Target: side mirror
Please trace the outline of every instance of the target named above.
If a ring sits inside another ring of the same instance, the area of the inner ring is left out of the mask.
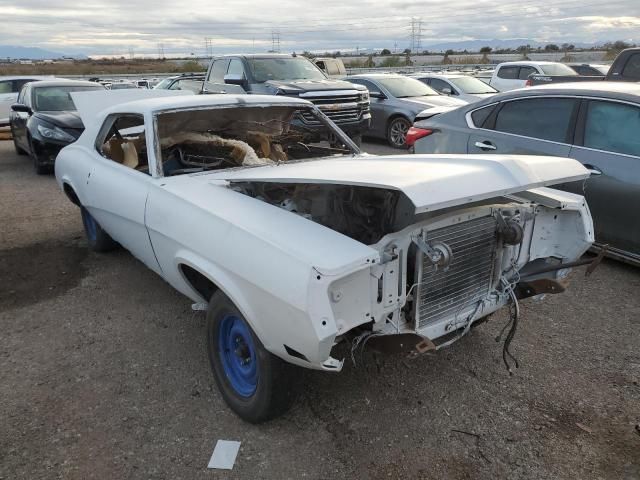
[[[444,87],[446,88],[442,88],[441,92],[446,95],[452,95],[452,89],[448,87]]]
[[[369,94],[370,98],[385,99],[387,98],[385,94],[379,91],[370,91]]]
[[[244,86],[246,82],[246,80],[242,74],[228,74],[224,76],[224,82],[227,84],[237,85],[240,86]]]
[[[11,105],[11,110],[15,112],[19,112],[26,113],[30,115],[33,113],[31,108],[26,105],[17,103]]]

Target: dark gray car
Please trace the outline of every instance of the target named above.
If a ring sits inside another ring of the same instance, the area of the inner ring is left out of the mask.
[[[371,124],[368,136],[386,139],[391,146],[397,148],[406,148],[405,140],[406,134],[418,114],[426,109],[434,107],[456,107],[466,105],[465,101],[441,95],[436,91],[419,80],[396,74],[362,74],[348,77],[349,82],[366,86],[369,91],[371,114]]]
[[[585,83],[569,83],[529,88],[502,93],[483,101],[417,122],[411,136],[416,139],[414,147],[416,153],[478,153],[551,155],[575,158],[592,171],[591,177],[585,182],[562,184],[556,188],[585,195],[594,219],[597,244],[609,244],[610,256],[640,265],[640,151],[640,84],[613,82],[590,82]]]

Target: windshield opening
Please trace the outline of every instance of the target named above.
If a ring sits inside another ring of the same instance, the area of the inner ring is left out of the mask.
[[[447,79],[465,93],[470,94],[482,94],[497,93],[497,90],[478,79],[473,77],[452,77]]]
[[[75,92],[99,90],[104,90],[104,87],[98,85],[94,86],[62,86],[40,87],[34,88],[34,111],[75,111],[76,108],[70,95],[71,92]]]
[[[403,77],[379,77],[375,79],[387,89],[392,96],[397,98],[401,98],[425,96],[436,96],[440,94],[436,91],[419,80],[413,78]]]
[[[300,57],[290,58],[249,58],[248,61],[254,81],[258,83],[263,83],[270,80],[324,80],[326,77],[316,66],[305,58]]]
[[[358,152],[340,141],[340,135],[333,123],[324,124],[314,107],[280,106],[254,106],[239,108],[221,108],[198,110],[184,110],[158,114],[158,139],[161,149],[162,172],[165,177],[208,170],[217,170],[243,166],[256,166],[335,155],[350,155]]]
[[[551,64],[547,65],[539,65],[545,75],[552,75],[575,76],[579,74],[569,67],[563,64]]]

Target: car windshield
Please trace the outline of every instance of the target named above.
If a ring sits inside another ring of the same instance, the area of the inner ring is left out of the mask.
[[[452,77],[447,79],[465,93],[470,94],[482,94],[497,93],[497,90],[478,79],[473,77]]]
[[[153,88],[158,89],[167,89],[170,83],[172,82],[173,78],[174,77],[170,77],[164,79],[160,82]]]
[[[258,83],[263,83],[270,80],[324,80],[326,77],[317,67],[305,58],[299,57],[293,57],[289,58],[249,58],[248,61],[254,81]]]
[[[539,65],[545,75],[578,76],[578,73],[566,65],[562,64],[550,64],[546,65]]]
[[[439,95],[436,91],[422,82],[414,78],[389,76],[391,77],[380,77],[376,78],[376,81],[386,88],[390,92],[393,97],[400,98],[427,96],[434,96]]]
[[[34,111],[75,111],[76,108],[69,93],[74,92],[100,90],[105,90],[100,84],[95,86],[58,86],[40,87],[34,88]]]

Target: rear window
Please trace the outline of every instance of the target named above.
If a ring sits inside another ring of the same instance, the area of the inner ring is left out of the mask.
[[[566,98],[541,98],[506,102],[496,116],[495,130],[503,132],[557,142],[566,143],[569,135],[569,129],[572,123],[572,117],[577,104],[577,100]]]
[[[631,105],[602,101],[590,101],[586,117],[583,146],[590,148],[629,155],[640,156],[640,138],[638,134],[640,130],[640,109]]]
[[[517,66],[502,66],[498,71],[498,77],[504,79],[517,79],[518,77],[519,67]]]
[[[562,64],[549,64],[539,66],[545,75],[560,76],[577,76],[578,73],[566,65]]]
[[[496,107],[497,103],[474,111],[471,115],[471,118],[474,125],[479,128],[483,126],[483,125],[487,119],[491,114]]]
[[[630,56],[622,71],[622,75],[629,78],[640,79],[640,53],[637,53]]]

